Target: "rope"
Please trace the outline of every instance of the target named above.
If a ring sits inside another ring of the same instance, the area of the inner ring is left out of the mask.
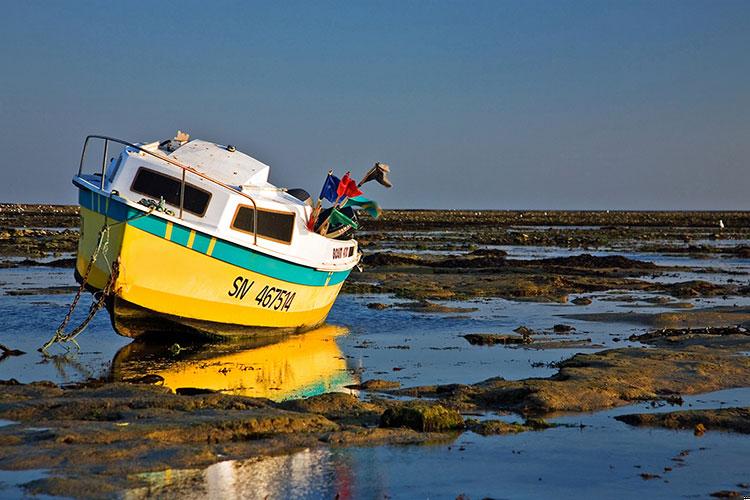
[[[119,274],[119,260],[111,263],[107,260],[106,253],[108,249],[110,232],[111,228],[120,224],[126,223],[151,214],[159,206],[152,206],[148,211],[131,218],[108,225],[108,210],[111,193],[107,200],[104,223],[98,234],[97,245],[82,277],[80,286],[73,300],[70,305],[67,313],[51,338],[38,350],[45,354],[49,347],[57,343],[69,350],[65,343],[71,343],[80,351],[80,347],[75,338],[83,332],[99,310],[103,307],[108,296],[114,292],[115,283]],[[106,284],[101,290],[94,293],[94,300],[85,319],[76,327],[68,333],[65,333],[65,329],[68,325],[88,282],[88,278],[100,253],[104,259],[110,272],[110,276]]]

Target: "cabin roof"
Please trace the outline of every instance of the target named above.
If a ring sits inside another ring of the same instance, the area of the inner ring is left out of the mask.
[[[237,150],[231,151],[225,146],[202,140],[192,140],[181,146],[168,156],[175,160],[192,167],[204,174],[222,182],[233,186],[252,185],[263,185],[267,183],[270,167],[263,163]]]

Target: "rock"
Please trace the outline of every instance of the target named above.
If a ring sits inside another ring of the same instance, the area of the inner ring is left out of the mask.
[[[186,387],[175,388],[175,393],[179,395],[189,396],[193,396],[209,394],[217,393],[218,392],[211,389],[204,388]]]
[[[685,395],[708,392],[729,388],[750,386],[750,357],[735,355],[737,351],[750,351],[750,339],[743,337],[744,342],[736,344],[730,349],[618,348],[587,354],[580,353],[557,364],[559,372],[548,378],[532,378],[520,380],[493,378],[469,386],[463,385],[429,386],[395,390],[394,394],[424,397],[437,397],[452,407],[467,411],[481,410],[514,411],[527,415],[539,415],[556,411],[591,411],[630,404],[637,401],[661,401],[666,396],[678,394]]]
[[[742,496],[740,492],[735,491],[731,490],[721,490],[712,493],[711,492],[709,496],[717,498],[738,498]]]
[[[164,378],[157,374],[148,374],[143,376],[128,378],[122,381],[126,383],[137,384],[164,384]]]
[[[529,418],[525,420],[524,426],[535,430],[541,430],[548,429],[554,427],[554,424],[551,424],[542,418]]]
[[[667,304],[671,302],[670,298],[665,296],[659,295],[660,296],[651,297],[644,299],[644,303],[645,302],[657,305],[662,305]]]
[[[575,329],[575,328],[569,325],[563,324],[555,324],[553,327],[553,331],[556,333],[561,334],[568,333],[576,330]]]
[[[573,299],[571,302],[576,305],[583,306],[589,305],[593,302],[590,298],[586,297],[580,297]]]
[[[513,330],[514,332],[519,334],[523,336],[524,337],[529,337],[536,332],[533,331],[533,330],[527,327],[522,325]]]
[[[594,256],[590,254],[583,254],[574,256],[542,259],[539,262],[549,265],[595,269],[609,268],[626,269],[654,269],[659,267],[652,262],[630,259],[620,255],[610,256]]]
[[[462,336],[471,344],[474,345],[480,345],[489,346],[499,344],[507,345],[514,344],[530,344],[533,340],[529,337],[504,334],[487,334],[477,333],[475,334],[467,334]]]
[[[396,303],[393,307],[414,312],[427,313],[464,313],[477,311],[478,308],[471,307],[467,308],[463,307],[454,307],[438,304],[424,300],[414,302]]]
[[[365,255],[362,259],[362,263],[367,266],[376,266],[380,267],[385,266],[392,266],[423,265],[423,260],[420,256],[397,253],[381,252],[369,255]]]
[[[647,473],[641,473],[640,476],[643,480],[648,480],[659,479],[662,477],[661,476],[657,474]]]
[[[450,257],[430,263],[432,267],[456,269],[454,268],[492,268],[503,267],[507,264],[506,261],[507,252],[502,250],[484,249],[479,249],[465,255],[454,257]]]
[[[649,413],[621,415],[614,418],[633,426],[650,427],[661,427],[670,429],[687,430],[692,429],[697,436],[703,435],[708,429],[728,431],[746,434],[750,434],[750,408],[728,408],[697,410],[688,410],[663,413]]]
[[[381,416],[380,421],[380,427],[388,428],[395,427],[407,427],[422,432],[435,432],[464,429],[464,421],[460,414],[456,411],[437,404],[432,405],[424,403],[408,403],[401,406],[387,409]]]
[[[646,333],[638,335],[634,334],[627,339],[632,342],[639,342],[657,345],[671,343],[698,336],[715,336],[719,337],[740,336],[750,336],[750,331],[743,327],[739,326],[732,326],[728,327],[685,328],[664,328],[650,331]]]
[[[18,356],[26,354],[25,352],[17,349],[12,349],[2,344],[0,344],[0,358],[7,356]]]
[[[529,429],[518,423],[510,423],[499,420],[486,420],[482,421],[472,420],[467,420],[466,423],[467,428],[473,432],[484,436],[510,434],[518,433],[527,431]]]
[[[380,303],[368,303],[367,306],[370,309],[379,310],[383,310],[389,308],[390,306],[386,304]]]
[[[307,414],[320,414],[333,421],[362,425],[376,425],[384,409],[382,405],[363,401],[352,394],[346,393],[327,393],[307,398],[282,402],[279,407],[286,409]]]
[[[345,386],[348,388],[357,390],[374,391],[379,391],[399,388],[401,386],[400,382],[395,381],[391,381],[379,379],[370,379],[360,384],[356,384]]]

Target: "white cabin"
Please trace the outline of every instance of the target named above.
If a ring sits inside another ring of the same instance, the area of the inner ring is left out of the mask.
[[[126,146],[120,154],[109,162],[101,191],[105,194],[111,193],[134,206],[144,209],[144,203],[158,203],[162,197],[169,212],[153,212],[160,216],[201,232],[296,263],[322,270],[334,271],[351,268],[359,259],[356,241],[330,239],[306,228],[313,209],[311,202],[302,200],[267,182],[271,167],[231,147],[200,140],[175,140],[135,145],[157,156]],[[101,176],[80,175],[81,180],[100,188]],[[257,239],[253,227],[254,205],[257,206]],[[185,182],[183,204],[180,208],[180,194],[183,174]],[[186,170],[160,158],[165,158],[190,168]]]

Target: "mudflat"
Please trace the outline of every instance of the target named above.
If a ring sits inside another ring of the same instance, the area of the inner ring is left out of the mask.
[[[20,491],[76,497],[116,496],[126,491],[175,492],[185,484],[154,486],[147,473],[166,470],[201,470],[221,462],[238,462],[312,449],[358,450],[364,447],[412,445],[418,461],[430,446],[467,447],[477,437],[502,450],[504,440],[529,431],[531,443],[546,433],[569,432],[571,415],[579,415],[584,429],[586,416],[623,407],[615,432],[637,433],[640,426],[665,427],[697,439],[716,430],[746,434],[749,427],[750,388],[746,405],[661,411],[661,407],[688,405],[698,395],[750,387],[750,214],[746,212],[385,211],[381,220],[363,219],[358,239],[363,252],[362,271],[352,273],[329,320],[349,331],[312,344],[292,337],[277,345],[231,346],[171,339],[162,346],[124,345],[104,320],[82,337],[83,352],[41,355],[33,348],[47,339],[73,290],[72,269],[79,220],[75,207],[0,205],[0,276],[5,310],[17,315],[0,334],[0,384],[0,470],[47,470],[45,477],[17,485]],[[723,470],[734,483],[722,479],[697,494],[743,490],[744,472],[727,461]],[[18,326],[36,313],[45,336]],[[319,377],[296,387],[288,381],[303,372]],[[629,471],[621,478],[643,482],[642,474]],[[490,482],[482,482],[488,495],[496,491]],[[62,377],[44,367],[59,366]]]

